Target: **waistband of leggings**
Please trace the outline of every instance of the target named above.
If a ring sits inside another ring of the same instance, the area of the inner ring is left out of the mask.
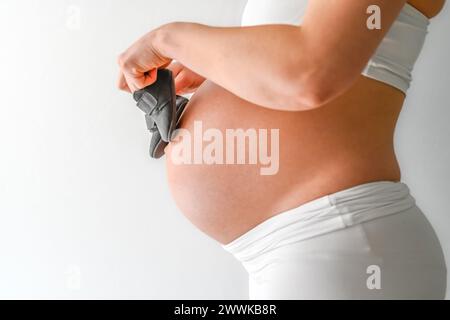
[[[307,239],[377,218],[401,212],[415,206],[415,200],[410,194],[408,186],[402,182],[382,181],[377,181],[358,185],[315,199],[300,206],[281,213],[269,218],[231,242],[221,246],[227,251],[231,253],[241,262],[250,261],[253,257],[287,244]]]

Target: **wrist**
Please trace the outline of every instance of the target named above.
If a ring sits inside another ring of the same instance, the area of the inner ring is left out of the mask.
[[[171,23],[165,24],[156,29],[152,33],[152,43],[154,48],[163,56],[168,58],[177,60],[177,48],[179,45],[176,40],[177,31],[182,23],[180,22],[173,22]]]

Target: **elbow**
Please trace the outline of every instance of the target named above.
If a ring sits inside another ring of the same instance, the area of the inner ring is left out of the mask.
[[[291,87],[288,96],[285,98],[290,102],[287,104],[289,110],[294,111],[304,111],[317,109],[323,106],[328,102],[337,96],[336,87],[329,86],[322,82],[311,81],[299,83],[293,81],[290,85]]]
[[[291,108],[292,111],[304,111],[317,109],[324,106],[348,90],[357,78],[358,77],[343,77],[340,78],[334,77],[311,79],[305,82],[297,82],[290,92]]]
[[[264,90],[265,86],[259,91],[258,95],[261,100],[255,103],[283,111],[304,111],[316,109],[324,105],[334,97],[333,91],[329,87],[322,84],[314,84],[310,81],[304,82],[296,81],[296,79],[287,80],[285,77],[284,81],[280,81],[277,86],[272,86],[271,90]],[[262,101],[265,103],[260,103]]]
[[[303,111],[316,109],[322,107],[339,96],[347,90],[357,78],[357,73],[352,70],[340,70],[333,67],[320,66],[319,68],[312,68],[308,71],[303,68],[303,72],[301,76],[291,74],[290,77],[285,77],[285,83],[286,93],[288,93],[289,109],[293,111]],[[296,70],[302,70],[300,67]]]
[[[308,86],[301,89],[297,89],[293,94],[292,100],[296,102],[295,103],[294,110],[299,111],[313,110],[323,106],[334,97],[333,93],[327,88],[321,85],[315,86],[308,85]]]
[[[302,73],[294,72],[294,70],[302,70],[291,66],[289,71],[280,74],[278,81],[274,81],[271,78],[272,84],[271,94],[273,103],[278,105],[277,109],[288,111],[303,111],[316,109],[324,105],[327,101],[331,100],[334,94],[334,90],[333,86],[329,84],[329,80],[324,80],[316,74],[306,73],[304,69]],[[276,100],[272,98],[276,96]]]

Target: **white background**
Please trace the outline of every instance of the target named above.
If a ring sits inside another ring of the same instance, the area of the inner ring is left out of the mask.
[[[238,25],[245,0],[173,0],[169,1],[139,0],[128,1],[86,0],[0,0],[0,298],[210,298],[247,298],[246,275],[242,267],[214,241],[195,229],[181,214],[171,200],[166,181],[164,161],[153,161],[147,157],[149,138],[142,114],[135,106],[130,96],[115,89],[117,72],[116,56],[142,34],[163,23],[176,20],[193,21],[217,25]],[[450,124],[450,21],[448,6],[443,14],[432,22],[426,45],[414,72],[415,78],[400,119],[396,135],[396,145],[404,180],[438,233],[450,266]],[[80,14],[80,26],[70,19],[78,9]]]

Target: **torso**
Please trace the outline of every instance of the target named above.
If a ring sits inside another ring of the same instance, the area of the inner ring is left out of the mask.
[[[200,164],[192,165],[176,165],[171,162],[172,143],[166,150],[167,168],[170,189],[175,201],[186,217],[205,233],[222,243],[227,243],[270,217],[322,196],[359,184],[379,180],[399,181],[401,177],[393,146],[393,136],[397,119],[404,101],[404,93],[386,84],[362,76],[347,92],[325,106],[311,111],[293,112],[283,112],[260,107],[243,100],[211,82],[207,81],[199,88],[189,103],[180,124],[182,128],[193,130],[194,121],[201,120],[204,130],[211,128],[225,129],[252,128],[279,129],[280,153],[278,174],[261,176],[259,167],[251,164],[217,165]],[[408,2],[429,17],[436,15],[444,1],[413,0]]]

